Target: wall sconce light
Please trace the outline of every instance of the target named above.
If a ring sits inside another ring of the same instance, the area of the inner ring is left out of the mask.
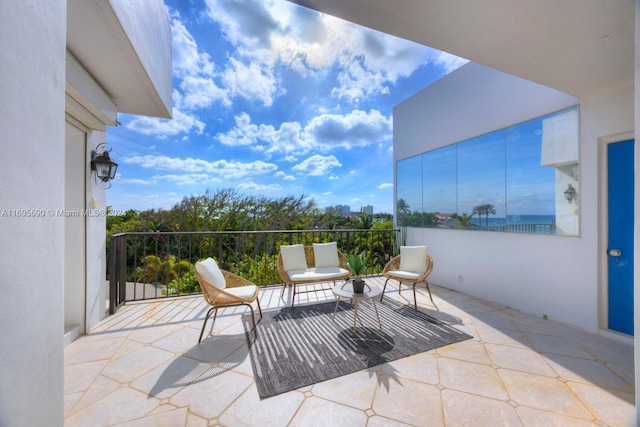
[[[117,168],[118,164],[111,159],[109,155],[109,150],[106,149],[106,143],[97,145],[96,150],[92,150],[91,169],[96,172],[96,177],[105,183],[115,178]],[[97,153],[100,147],[104,147],[102,154]]]
[[[576,191],[574,187],[570,184],[568,185],[568,189],[564,191],[565,198],[567,199],[568,203],[572,203],[572,202],[576,197],[577,192]]]

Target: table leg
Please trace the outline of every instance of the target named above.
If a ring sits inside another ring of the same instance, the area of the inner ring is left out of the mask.
[[[340,299],[340,296],[337,296],[335,308],[333,313],[332,320],[333,321],[335,320],[335,316],[337,311]]]
[[[356,299],[353,300],[354,306],[354,332],[356,332],[357,313],[358,301],[357,299]]]
[[[377,318],[379,325],[380,328],[382,328],[381,325],[381,323],[377,307],[375,300],[376,299],[372,299],[373,303]]]

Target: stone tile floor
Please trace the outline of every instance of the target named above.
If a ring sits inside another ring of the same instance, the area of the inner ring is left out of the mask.
[[[472,335],[473,339],[440,348],[262,400],[258,398],[240,315],[248,308],[221,309],[212,331],[209,321],[202,344],[196,344],[207,307],[201,296],[128,304],[65,349],[65,426],[183,426],[187,427],[226,426],[635,426],[633,345],[517,311],[504,306],[432,285],[437,311],[423,286],[417,289],[420,309]],[[291,303],[288,289],[281,300],[281,287],[262,289],[260,299],[263,310],[277,309]],[[401,295],[391,281],[385,295],[412,304],[412,291],[406,286]],[[330,291],[301,295],[301,304],[334,300]],[[375,277],[367,279],[381,287],[383,278]]]

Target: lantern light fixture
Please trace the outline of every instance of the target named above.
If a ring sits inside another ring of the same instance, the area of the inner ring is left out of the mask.
[[[97,145],[96,150],[92,150],[91,156],[91,170],[95,171],[97,179],[100,179],[102,182],[107,183],[115,178],[118,165],[109,155],[109,151],[106,146],[106,143]],[[102,154],[98,154],[102,146]]]
[[[568,185],[568,189],[564,191],[564,195],[568,202],[568,203],[572,203],[573,200],[575,200],[577,193],[576,189],[570,184]]]

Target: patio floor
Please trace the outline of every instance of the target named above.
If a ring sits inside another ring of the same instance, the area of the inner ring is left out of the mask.
[[[207,308],[201,296],[127,304],[93,330],[65,348],[65,426],[73,426],[269,426],[547,426],[635,426],[633,344],[601,336],[433,285],[431,286],[437,310],[431,304],[425,287],[418,287],[418,304],[421,310],[470,334],[475,338],[419,354],[262,400],[258,397],[240,315],[248,308],[221,309],[212,332],[210,320],[202,344],[196,344]],[[277,309],[290,304],[289,290],[281,300],[279,286],[261,290],[260,299],[263,310]],[[412,304],[412,292],[407,285],[399,296],[396,284],[390,281],[385,295]],[[335,300],[330,291],[301,295],[301,304]],[[384,278],[374,277],[366,280],[381,287]]]

